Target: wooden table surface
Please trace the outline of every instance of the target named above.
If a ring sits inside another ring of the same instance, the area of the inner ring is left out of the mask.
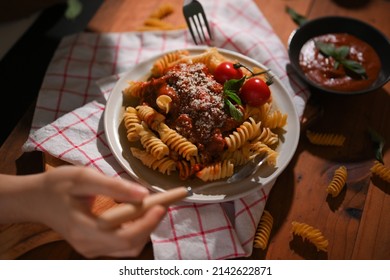
[[[270,194],[266,207],[274,217],[274,224],[267,250],[254,249],[251,259],[390,259],[390,185],[371,176],[369,169],[374,161],[374,152],[371,141],[367,133],[367,128],[372,127],[386,140],[383,152],[385,165],[390,166],[390,82],[381,89],[371,94],[346,97],[318,95],[314,92],[305,115],[312,121],[304,124],[298,148],[290,164],[278,179]],[[373,25],[390,38],[390,1],[382,0],[327,1],[315,0],[254,0],[286,46],[290,33],[297,27],[285,12],[286,4],[309,19],[327,15],[339,15],[355,17]],[[43,225],[31,224],[0,225],[0,259],[83,259],[61,237]],[[156,7],[166,1],[154,0],[143,1],[129,0],[106,0],[87,26],[90,32],[131,31],[141,26],[144,20]],[[20,150],[27,137],[34,108],[33,104],[0,149],[0,172],[10,174],[25,174],[39,172],[58,163],[37,152],[25,154]],[[317,252],[312,245],[292,236],[290,223],[294,220],[301,221],[320,228],[329,241],[328,253]],[[307,126],[314,130],[341,133],[347,136],[346,142],[342,148],[315,146],[308,141],[304,133]],[[335,168],[341,164],[347,166],[349,173],[346,187],[339,197],[332,199],[327,196],[325,189],[333,174]],[[182,0],[170,0],[165,2],[176,4],[176,11],[167,20],[178,25],[184,24],[184,19],[181,13]],[[138,259],[153,259],[153,249],[149,243]],[[320,109],[313,120],[313,109]]]

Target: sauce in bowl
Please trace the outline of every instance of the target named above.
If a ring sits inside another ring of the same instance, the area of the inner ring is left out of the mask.
[[[351,92],[361,90],[370,87],[376,80],[380,72],[381,66],[380,58],[375,51],[370,45],[354,36],[346,33],[333,33],[319,36],[313,38],[304,44],[300,52],[299,59],[300,66],[309,79],[322,87],[334,90],[346,92]],[[345,59],[356,61],[362,65],[366,72],[365,76],[359,75],[343,66],[341,62],[336,68],[335,65],[336,61],[332,56],[328,56],[322,53],[314,44],[318,41],[328,44],[332,44],[336,47],[346,46],[349,47],[349,52]]]

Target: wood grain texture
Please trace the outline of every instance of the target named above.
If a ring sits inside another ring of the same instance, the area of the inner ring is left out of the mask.
[[[267,250],[255,249],[249,259],[390,259],[390,185],[371,175],[370,170],[374,157],[374,150],[367,132],[368,126],[374,129],[385,138],[384,157],[385,165],[390,166],[390,83],[370,95],[346,96],[321,95],[314,92],[305,113],[311,121],[302,126],[302,132],[298,148],[290,164],[278,179],[271,192],[266,208],[275,219]],[[358,0],[354,1],[340,0],[327,1],[313,0],[254,0],[286,47],[291,32],[297,27],[284,10],[287,5],[310,19],[328,15],[340,15],[354,17],[372,24],[390,38],[390,2],[382,0]],[[88,26],[88,31],[99,32],[116,32],[131,31],[137,29],[155,8],[164,1],[106,0]],[[43,170],[40,154],[28,155],[22,154],[20,148],[27,137],[30,121],[27,117],[15,128],[14,132],[0,150],[0,155],[7,160],[0,163],[0,171],[9,174],[20,174]],[[82,259],[64,240],[38,246],[31,246],[31,250],[21,255],[20,259]],[[304,222],[321,230],[329,242],[328,253],[318,252],[313,245],[293,236],[291,232],[291,223],[293,221]],[[345,134],[347,138],[343,147],[322,147],[313,145],[306,139],[305,132],[307,128],[317,131]],[[338,197],[332,198],[326,192],[326,188],[332,177],[334,171],[341,163],[348,168],[347,185]],[[174,14],[167,18],[171,23],[179,25],[184,23],[181,8],[182,1],[173,0],[165,2],[173,3],[176,8]],[[153,259],[153,248],[149,243],[138,259]],[[45,155],[46,168],[64,164]],[[97,207],[97,211],[101,211],[112,202],[103,201]],[[27,250],[15,251],[19,254],[5,255],[13,258]],[[8,233],[2,225],[0,234]],[[35,225],[35,233],[43,230]],[[30,170],[32,165],[40,166],[34,170]],[[30,236],[34,237],[34,232],[30,230]]]

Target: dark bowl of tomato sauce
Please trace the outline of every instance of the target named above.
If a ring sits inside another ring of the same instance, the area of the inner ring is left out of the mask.
[[[385,85],[390,79],[390,40],[378,30],[369,24],[353,18],[332,16],[307,21],[294,31],[290,36],[288,44],[288,51],[291,65],[298,75],[313,89],[320,92],[346,95],[367,93],[375,91]]]

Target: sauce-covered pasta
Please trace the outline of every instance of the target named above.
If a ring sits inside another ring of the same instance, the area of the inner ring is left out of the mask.
[[[127,100],[136,100],[136,105],[125,104],[124,122],[127,138],[131,142],[139,144],[131,149],[133,156],[142,161],[144,165],[168,175],[177,170],[179,177],[183,180],[196,177],[204,181],[210,181],[232,176],[235,166],[244,164],[259,154],[269,154],[268,164],[275,166],[276,162],[279,134],[271,131],[283,127],[286,123],[288,117],[272,105],[272,98],[266,103],[256,108],[237,102],[232,105],[243,116],[240,120],[232,116],[231,108],[227,106],[224,85],[216,81],[213,75],[213,70],[218,64],[228,60],[218,52],[214,47],[200,54],[192,56],[183,50],[169,53],[156,61],[151,70],[150,78],[145,81],[129,81],[129,86],[122,91]]]

